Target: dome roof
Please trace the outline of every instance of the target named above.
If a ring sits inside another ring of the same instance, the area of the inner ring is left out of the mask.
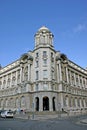
[[[50,32],[50,31],[47,27],[43,26],[37,31],[42,32]]]

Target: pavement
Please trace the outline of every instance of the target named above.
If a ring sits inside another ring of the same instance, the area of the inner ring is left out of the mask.
[[[21,119],[34,120],[42,120],[55,119],[60,119],[69,118],[67,115],[67,117],[63,115],[62,116],[58,115],[34,115],[34,114],[29,116],[25,114],[17,114],[16,113],[15,118]],[[85,124],[87,124],[87,118],[85,119],[80,119],[79,122]]]
[[[87,124],[87,119],[82,119],[81,121],[80,119],[80,123]]]

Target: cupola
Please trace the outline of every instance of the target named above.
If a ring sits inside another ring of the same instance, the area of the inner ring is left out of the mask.
[[[49,46],[53,47],[53,37],[54,37],[50,30],[46,27],[44,26],[43,26],[36,32],[35,37],[35,48],[42,47]]]

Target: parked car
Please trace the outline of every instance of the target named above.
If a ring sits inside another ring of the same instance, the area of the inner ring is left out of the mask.
[[[0,110],[0,116],[1,118],[1,113],[5,111],[4,110]]]
[[[11,111],[6,111],[8,110],[1,112],[1,117],[5,118],[9,117],[13,118],[14,116],[13,112]]]

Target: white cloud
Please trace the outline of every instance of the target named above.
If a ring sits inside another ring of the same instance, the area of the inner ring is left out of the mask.
[[[84,24],[79,24],[72,30],[76,33],[79,32],[81,32],[87,29],[87,26]]]

